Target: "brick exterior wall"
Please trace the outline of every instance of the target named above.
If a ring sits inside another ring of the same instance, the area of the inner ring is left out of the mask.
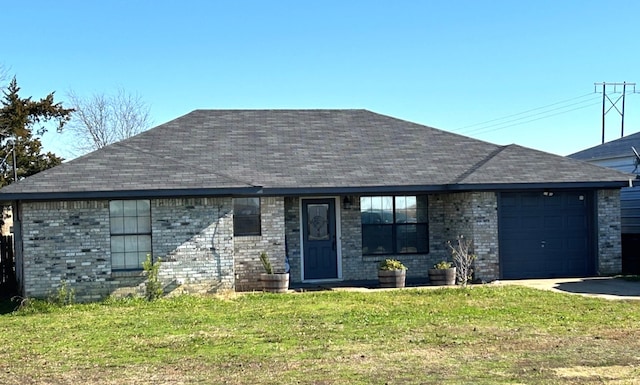
[[[285,271],[285,210],[283,197],[260,198],[261,210],[261,236],[238,236],[234,237],[235,272],[236,290],[240,291],[261,290],[260,274],[265,272],[259,257],[261,252],[266,251],[275,271]]]
[[[300,208],[299,210],[300,200],[298,197],[286,197],[284,201],[285,221],[286,246],[290,267],[290,282],[301,282],[301,256],[300,227]]]
[[[45,202],[23,203],[22,208],[23,265],[24,265],[23,295],[27,297],[46,297],[58,288],[63,280],[76,290],[78,299],[83,300],[97,300],[108,294],[111,286],[110,247],[109,212],[108,201],[76,201],[72,202]]]
[[[451,260],[450,252],[446,241],[453,241],[460,234],[473,240],[478,258],[476,262],[476,276],[486,280],[497,279],[499,274],[498,248],[497,199],[495,193],[475,192],[469,193],[435,194],[429,196],[429,230],[430,252],[426,254],[406,254],[387,256],[363,256],[359,196],[351,196],[352,207],[346,210],[340,207],[342,274],[342,280],[377,280],[377,265],[382,259],[392,257],[400,260],[408,267],[407,278],[426,279],[428,269],[443,259]],[[300,264],[301,253],[300,235],[299,198],[286,198],[285,203],[287,240],[291,269],[291,282],[301,282]]]
[[[619,274],[622,270],[621,243],[621,229],[620,190],[597,190],[597,232],[598,274],[603,275]]]
[[[233,239],[233,226],[231,198],[186,198],[184,199],[160,199],[151,201],[152,245],[154,256],[163,258],[159,278],[164,282],[170,281],[173,286],[200,286],[203,290],[210,291],[234,288]]]
[[[22,257],[24,268],[23,295],[30,297],[45,297],[56,291],[63,280],[76,291],[76,298],[80,301],[95,301],[110,295],[140,294],[144,291],[142,271],[111,271],[109,203],[105,201],[84,201],[23,203],[21,207],[23,248]],[[233,227],[231,198],[204,198],[200,199],[165,199],[151,200],[152,244],[154,258],[163,258],[159,277],[166,286],[166,290],[205,291],[234,288],[233,241]]]
[[[285,256],[288,252],[292,282],[301,282],[300,211],[300,197],[261,197],[261,236],[233,236],[232,198],[151,199],[152,245],[154,256],[163,258],[160,277],[168,290],[209,291],[232,289],[240,291],[260,289],[259,275],[263,270],[259,258],[260,252],[267,251],[276,269],[284,269]],[[24,268],[23,295],[30,297],[44,297],[56,291],[63,280],[76,290],[78,301],[98,300],[109,295],[142,294],[144,278],[140,271],[132,272],[112,271],[110,253],[109,202],[105,201],[27,202],[21,204],[22,249],[16,252],[22,259]],[[400,259],[408,268],[407,277],[426,279],[428,269],[442,259],[451,260],[448,243],[460,235],[472,240],[478,258],[475,263],[475,277],[488,281],[499,279],[499,262],[497,196],[494,192],[462,192],[429,195],[429,230],[430,252],[426,254],[389,256]],[[352,208],[345,210],[338,204],[341,233],[340,244],[342,280],[377,280],[377,263],[388,256],[362,256],[362,248],[359,197],[351,196]],[[599,190],[597,194],[597,246],[599,274],[615,274],[621,271],[620,211],[619,190]]]
[[[460,234],[473,242],[473,250],[477,257],[474,266],[474,277],[487,281],[499,279],[499,256],[498,233],[497,196],[495,192],[465,192],[463,193],[441,194],[430,196],[430,236],[432,240],[431,251],[437,261],[444,259],[451,261],[451,253],[447,242],[454,242]]]

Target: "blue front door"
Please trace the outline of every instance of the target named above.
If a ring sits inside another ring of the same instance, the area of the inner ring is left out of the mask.
[[[304,280],[327,279],[338,279],[337,247],[336,238],[335,199],[304,199],[302,203],[303,258],[304,272]]]

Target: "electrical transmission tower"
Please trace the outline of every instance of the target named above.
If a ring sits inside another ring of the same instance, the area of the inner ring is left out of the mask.
[[[629,87],[633,87],[633,91],[630,93],[636,93],[636,88],[635,90],[636,83],[629,83],[625,82],[619,83],[611,83],[604,82],[600,83],[594,83],[594,92],[597,92],[597,87],[602,86],[602,143],[605,143],[605,116],[611,109],[615,109],[621,116],[621,137],[624,137],[624,124],[625,102],[625,96]],[[621,93],[615,101],[610,98],[607,92],[611,92],[612,94],[617,94],[620,88],[622,89]],[[621,100],[621,109],[618,108],[617,103]],[[609,109],[606,108],[608,100],[609,104]],[[611,86],[614,89],[611,91]]]

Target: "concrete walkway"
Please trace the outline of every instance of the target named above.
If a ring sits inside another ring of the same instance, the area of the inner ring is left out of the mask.
[[[519,285],[533,288],[558,292],[616,300],[640,300],[640,281],[628,281],[620,278],[606,277],[590,277],[587,278],[530,279],[524,280],[503,280],[491,282],[487,285]],[[380,289],[377,281],[348,281],[335,283],[317,284],[293,284],[291,289],[300,292],[324,290],[370,292],[382,290],[395,290],[393,289]],[[436,289],[444,286],[430,286],[426,280],[408,281],[406,287]]]
[[[506,280],[496,281],[495,284],[508,285],[520,285],[540,289],[572,294],[616,300],[640,300],[640,281],[628,281],[620,278],[604,277],[591,277],[587,278],[542,279],[518,280]]]

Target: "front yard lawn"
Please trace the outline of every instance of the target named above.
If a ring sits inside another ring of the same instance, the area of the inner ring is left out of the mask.
[[[40,310],[29,309],[0,316],[0,384],[330,384],[558,384],[635,384],[640,376],[640,302],[595,299],[512,286],[486,286],[480,287],[427,290],[413,289],[364,293],[342,291],[276,295],[256,294],[203,297],[186,296],[150,302],[131,300],[59,307],[40,306]]]

